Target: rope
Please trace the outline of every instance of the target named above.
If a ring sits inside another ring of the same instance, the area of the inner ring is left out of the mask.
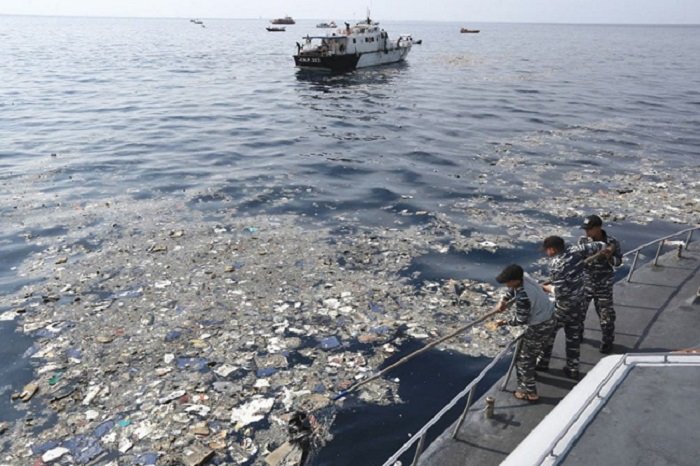
[[[434,341],[415,351],[405,356],[395,363],[388,366],[372,376],[355,384],[347,389],[340,392],[332,399],[335,401],[346,396],[360,387],[382,376],[391,370],[401,365],[441,343],[454,337],[471,327],[478,324],[499,313],[504,311],[498,308],[501,306],[499,304],[495,309],[476,320],[459,328],[447,335]],[[512,299],[505,303],[505,309],[516,300]]]

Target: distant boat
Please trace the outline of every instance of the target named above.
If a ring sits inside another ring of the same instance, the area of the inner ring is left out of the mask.
[[[318,28],[336,28],[337,26],[335,22],[333,21],[331,21],[327,23],[325,22],[320,23],[315,26]]]
[[[287,28],[283,27],[266,27],[266,30],[270,32],[285,32]]]
[[[479,30],[469,29],[465,28],[461,28],[460,31],[460,33],[478,33],[481,31]]]
[[[202,27],[206,27],[203,22],[202,20],[196,19],[190,19],[190,22],[197,25],[201,25]]]
[[[279,18],[271,20],[272,25],[273,24],[284,24],[291,25],[295,24],[295,22],[290,16],[286,16],[283,18]]]

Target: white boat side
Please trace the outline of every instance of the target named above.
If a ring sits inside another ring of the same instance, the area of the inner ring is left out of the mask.
[[[629,443],[639,443],[641,450],[652,447],[661,440],[671,450],[686,451],[683,439],[676,439],[674,433],[668,437],[666,430],[676,425],[683,425],[683,409],[695,406],[697,396],[684,400],[678,387],[684,385],[687,380],[696,380],[700,370],[700,354],[665,353],[661,354],[632,354],[608,356],[601,360],[502,462],[500,466],[534,466],[559,464],[566,461],[568,455],[587,430],[591,430],[598,417],[615,417],[614,421],[601,419],[589,435],[597,439],[593,443],[609,454],[612,450],[604,448],[602,442],[607,438],[613,438],[620,447],[625,443],[624,436],[633,436]],[[632,463],[636,463],[635,457],[644,453],[627,451],[626,455]],[[620,406],[638,408],[630,412],[622,412]],[[599,460],[602,455],[591,452],[587,457]],[[650,397],[656,401],[656,407],[648,407]],[[634,432],[620,432],[621,424]],[[609,458],[613,464],[622,464],[620,459]],[[685,376],[679,377],[678,370],[686,371]],[[621,397],[616,406],[612,401]],[[695,428],[698,424],[694,421],[690,424]],[[631,374],[637,374],[632,381]]]
[[[404,60],[410,51],[413,41],[410,35],[403,35],[394,40],[390,39],[388,33],[380,28],[378,24],[368,19],[351,27],[347,22],[345,27],[325,36],[306,36],[303,43],[297,43],[297,53],[294,57],[296,65],[301,68],[325,69],[333,71],[347,71],[355,69],[398,62]]]

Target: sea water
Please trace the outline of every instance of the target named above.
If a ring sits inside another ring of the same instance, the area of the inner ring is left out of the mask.
[[[63,234],[64,222],[48,212],[78,210],[87,204],[128,197],[137,211],[140,202],[162,199],[183,199],[183,217],[188,209],[217,210],[224,204],[241,215],[291,213],[331,223],[343,215],[367,227],[405,224],[400,210],[442,212],[470,231],[485,227],[450,208],[457,199],[485,196],[494,212],[506,207],[527,221],[557,223],[574,232],[579,218],[562,218],[545,211],[519,210],[518,203],[541,196],[537,189],[519,189],[517,198],[503,191],[505,185],[522,186],[526,181],[550,190],[565,190],[573,172],[592,168],[621,173],[637,173],[640,159],[651,160],[658,171],[698,171],[700,132],[700,27],[688,26],[545,25],[541,24],[471,24],[480,34],[459,34],[458,23],[394,22],[377,18],[392,37],[409,32],[423,44],[414,46],[405,63],[338,75],[302,73],[294,69],[292,55],[303,35],[318,33],[315,20],[302,20],[282,33],[266,33],[264,20],[205,20],[205,28],[183,19],[117,19],[30,17],[0,17],[0,211],[5,219],[0,227],[2,254],[0,293],[5,296],[18,290],[26,280],[15,269],[36,250],[26,240],[27,236],[50,238]],[[413,266],[425,279],[462,278],[489,280],[505,261],[537,259],[535,243],[524,243],[505,256],[482,252],[416,259]],[[407,438],[405,432],[390,432],[380,420],[402,415],[390,409],[367,409],[338,428],[336,444],[316,459],[321,464],[343,464],[343,448],[355,448],[368,431],[357,419],[374,418],[367,461],[380,462]],[[18,417],[6,399],[33,376],[23,353],[32,341],[15,332],[14,322],[0,322],[2,356],[1,421]],[[636,223],[617,222],[614,233],[627,249],[682,226],[656,220],[643,230]],[[461,384],[478,371],[485,361],[452,360],[453,355],[437,355],[435,360],[452,368]],[[401,395],[414,403],[410,410],[430,410],[453,393],[418,391]],[[505,168],[498,162],[513,152],[527,161],[518,172]],[[426,413],[399,423],[414,431],[432,414]],[[2,300],[0,313],[13,308],[10,302]],[[547,165],[546,177],[534,168]]]

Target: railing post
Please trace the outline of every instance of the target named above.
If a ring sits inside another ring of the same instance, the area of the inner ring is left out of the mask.
[[[653,263],[654,267],[658,265],[658,259],[662,248],[665,244],[665,240],[662,240],[659,244]]]
[[[458,421],[454,430],[452,434],[452,439],[456,438],[458,432],[465,420],[469,409],[472,403],[473,395],[476,385],[470,389],[467,400],[465,408]]]
[[[488,420],[489,419],[493,418],[495,406],[495,398],[492,396],[487,396],[486,399],[485,416]]]
[[[500,388],[501,392],[505,390],[511,376],[513,368],[514,368],[516,360],[521,349],[522,343],[522,339],[518,339],[518,341],[514,350],[512,359],[510,363],[509,368],[503,383]]]
[[[410,466],[416,466],[424,448],[425,440],[426,435],[424,433],[420,438],[416,450],[413,461]]]
[[[627,277],[625,281],[630,282],[632,274],[633,274],[638,258],[639,254],[639,251],[636,251],[635,254],[634,258]]]
[[[687,251],[690,241],[691,241],[694,230],[691,230],[688,234],[685,244],[685,248]]]

